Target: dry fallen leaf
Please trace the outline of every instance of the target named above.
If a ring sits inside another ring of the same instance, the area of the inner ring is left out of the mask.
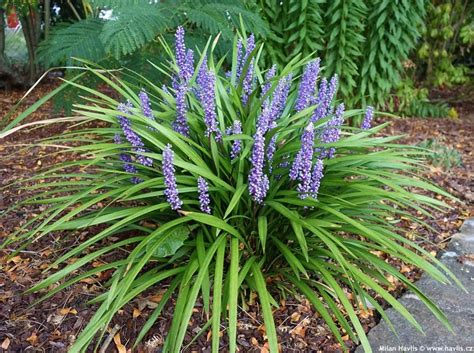
[[[141,315],[141,311],[139,309],[135,308],[133,310],[133,318],[135,318]]]
[[[163,292],[158,293],[150,297],[149,300],[153,302],[158,303],[162,300],[164,294],[164,290]]]
[[[120,333],[117,333],[114,337],[114,342],[118,351],[118,353],[127,353],[126,347],[121,343]]]
[[[259,346],[259,344],[258,340],[254,337],[252,337],[251,340],[252,345],[257,346]]]
[[[302,315],[298,312],[293,312],[291,315],[291,320],[292,322],[296,322],[299,321],[299,320],[301,316]]]
[[[1,347],[2,349],[7,350],[10,344],[10,340],[8,337],[2,342]]]
[[[58,311],[60,315],[66,316],[68,314],[73,314],[73,315],[77,314],[77,310],[72,308],[63,308]]]
[[[31,345],[35,346],[38,338],[36,334],[36,332],[33,332],[30,337],[29,337],[25,340],[28,341]]]

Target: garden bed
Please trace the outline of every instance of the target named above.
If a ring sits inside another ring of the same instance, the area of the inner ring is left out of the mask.
[[[101,284],[112,274],[105,270],[99,277],[88,278],[36,306],[29,307],[40,296],[36,294],[22,295],[22,292],[49,274],[41,272],[60,255],[89,236],[86,231],[70,234],[57,233],[43,237],[13,258],[7,258],[12,249],[2,250],[0,261],[0,346],[10,352],[37,351],[65,352],[92,315],[95,309],[84,303],[102,290]],[[474,108],[463,104],[459,120],[439,119],[396,119],[383,133],[388,135],[408,134],[401,142],[413,144],[428,139],[436,138],[438,142],[454,148],[461,153],[463,164],[448,171],[432,165],[425,175],[459,198],[464,204],[444,200],[454,207],[446,214],[435,214],[433,219],[426,221],[437,231],[431,231],[407,224],[408,237],[417,232],[426,236],[427,241],[422,243],[425,248],[435,253],[444,247],[466,218],[473,215],[473,208],[474,126]],[[323,320],[316,315],[305,298],[287,298],[274,313],[281,348],[284,352],[299,351],[341,351],[340,347]],[[54,148],[36,147],[27,151],[21,145],[67,130],[68,126],[56,124],[28,131],[21,131],[0,141],[0,188],[18,179],[31,176],[37,171],[62,161],[63,155],[53,154]],[[155,288],[128,305],[116,316],[111,327],[118,325],[117,334],[107,347],[100,345],[107,352],[131,350],[133,341],[152,309],[159,302],[162,288]],[[238,343],[241,351],[268,351],[264,343],[265,328],[258,304],[250,294],[247,308],[241,308],[238,320]],[[172,300],[137,351],[157,351],[163,342],[173,314]],[[3,219],[0,225],[0,242],[33,215],[41,211],[41,205],[20,208]],[[26,196],[23,191],[15,187],[8,187],[0,193],[0,212]],[[185,341],[189,342],[207,321],[207,317],[197,305]],[[187,351],[210,351],[210,337],[208,330],[189,346]],[[22,96],[23,92],[0,94],[1,116]],[[366,332],[380,320],[371,310],[360,309],[358,313]],[[387,259],[412,280],[418,279],[421,273],[392,259]],[[51,107],[47,104],[27,120],[48,118],[53,115]],[[53,86],[45,85],[23,104],[28,106]],[[399,295],[405,290],[395,279],[391,291]],[[356,345],[345,335],[348,347],[352,349]]]

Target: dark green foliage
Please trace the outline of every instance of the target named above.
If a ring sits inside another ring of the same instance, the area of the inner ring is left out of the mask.
[[[282,1],[270,0],[260,0],[259,4],[262,15],[268,22],[272,32],[266,41],[266,47],[272,62],[286,63],[293,57],[300,54],[304,57],[309,55],[314,52],[320,52],[324,46],[324,32],[322,16],[322,6],[326,0],[305,1],[297,0]]]
[[[361,67],[360,80],[361,96],[364,101],[383,103],[391,88],[395,86],[403,69],[403,63],[408,57],[409,51],[416,46],[416,41],[419,35],[418,28],[422,25],[425,12],[426,0],[380,0],[375,2],[370,11],[369,22],[367,28],[367,40]]]
[[[365,26],[364,20],[368,10],[364,0],[337,0],[330,3],[325,14],[325,18],[327,25],[327,33],[326,31],[327,43],[325,49],[324,59],[327,64],[326,71],[327,75],[338,74],[340,77],[340,91],[344,97],[349,97],[354,94],[353,92],[359,72],[358,64],[361,60],[362,54],[368,54],[361,51],[364,41],[363,31]],[[362,61],[366,62],[365,56]]]
[[[415,48],[419,28],[422,23],[425,13],[426,0],[379,0],[369,1],[365,0],[303,1],[298,0],[281,2],[274,0],[260,0],[261,14],[268,23],[274,35],[267,40],[271,61],[277,60],[280,64],[284,64],[300,53],[304,56],[315,51],[327,65],[323,73],[327,76],[337,73],[341,79],[340,92],[345,101],[356,103],[366,103],[382,105],[391,89],[395,86],[403,69],[403,64],[411,49]],[[355,86],[362,88],[354,92]]]

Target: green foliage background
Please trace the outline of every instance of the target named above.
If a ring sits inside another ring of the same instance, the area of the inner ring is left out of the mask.
[[[400,74],[403,70],[403,63],[408,57],[410,50],[415,48],[425,14],[427,0],[383,0],[367,1],[363,0],[307,1],[293,0],[282,2],[274,0],[260,0],[262,15],[269,24],[272,32],[269,45],[270,60],[282,63],[301,52],[304,57],[315,51],[326,62],[325,75],[337,73],[340,77],[340,92],[345,100],[354,103],[383,105],[390,91],[400,79]]]

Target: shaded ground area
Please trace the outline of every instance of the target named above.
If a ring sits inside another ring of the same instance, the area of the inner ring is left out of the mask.
[[[32,307],[32,303],[40,297],[36,294],[21,294],[51,272],[41,272],[59,256],[89,236],[84,232],[60,233],[43,237],[13,258],[9,258],[12,248],[0,252],[0,347],[9,352],[65,352],[94,313],[95,307],[84,304],[103,290],[102,284],[111,276],[111,271],[104,271],[97,277],[85,279],[46,301]],[[425,234],[428,241],[422,244],[435,254],[445,245],[467,217],[473,213],[474,125],[474,108],[463,105],[459,120],[435,119],[402,119],[394,121],[384,134],[408,134],[402,141],[410,144],[435,137],[444,144],[456,148],[462,155],[463,165],[447,171],[433,165],[426,176],[441,185],[460,199],[464,206],[449,201],[454,208],[446,214],[434,214],[434,219],[427,222],[437,231],[428,231],[409,224],[399,224],[409,229],[406,236],[410,237],[417,232]],[[21,178],[31,176],[37,171],[57,163],[64,157],[54,153],[57,149],[50,147],[36,147],[27,151],[22,144],[32,143],[36,139],[65,131],[69,128],[63,124],[18,133],[0,142],[0,189],[0,215],[17,201],[25,198],[28,194],[11,183]],[[274,313],[283,352],[336,352],[342,351],[327,327],[304,298],[287,298]],[[105,351],[122,353],[131,348],[141,327],[158,303],[165,288],[154,288],[138,298],[121,310],[110,326],[118,325],[117,334]],[[239,348],[245,352],[267,352],[264,338],[265,330],[258,303],[249,292],[247,306],[241,309],[239,317]],[[165,336],[173,313],[173,300],[136,351],[145,352],[158,352]],[[34,215],[42,211],[42,205],[31,205],[17,210],[6,217],[1,217],[0,230],[0,243],[11,233]],[[188,344],[208,320],[201,307],[197,306],[186,339]],[[189,344],[185,351],[210,351],[210,337],[206,331],[196,341]],[[21,97],[22,91],[11,94],[0,94],[0,116]],[[380,319],[370,310],[361,310],[357,311],[367,332]],[[411,279],[416,280],[420,275],[417,271],[392,259],[387,259]],[[44,119],[52,116],[51,106],[44,106],[30,119]],[[26,107],[52,86],[44,86],[24,103]],[[390,291],[398,295],[403,294],[404,288],[394,280]],[[355,343],[345,336],[348,348],[355,349]],[[119,252],[110,256],[122,257]],[[222,349],[225,351],[225,335]],[[100,266],[99,262],[90,266]]]

